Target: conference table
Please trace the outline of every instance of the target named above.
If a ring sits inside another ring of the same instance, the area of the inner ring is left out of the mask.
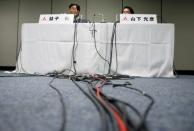
[[[42,74],[43,75],[50,73],[61,73],[69,75],[72,74],[110,74],[117,75],[117,74],[134,76],[149,77],[173,77],[174,42],[174,24],[125,24],[117,23],[116,25],[112,23],[91,23],[57,24],[48,24],[26,23],[22,25],[21,36],[21,46],[16,66],[16,73]]]

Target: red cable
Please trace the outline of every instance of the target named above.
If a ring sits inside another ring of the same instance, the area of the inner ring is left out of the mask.
[[[119,115],[114,109],[110,108],[111,112],[113,113],[119,128],[119,131],[127,131],[127,129],[122,119]],[[101,86],[97,86],[96,89],[96,94],[100,101],[104,103],[105,104],[106,104],[104,100],[102,98],[100,94],[100,87],[102,87],[103,86],[105,81],[103,79],[103,82]]]
[[[112,111],[114,114],[114,116],[116,120],[119,127],[120,131],[127,131],[127,129],[123,121],[119,115],[116,111],[112,110]]]

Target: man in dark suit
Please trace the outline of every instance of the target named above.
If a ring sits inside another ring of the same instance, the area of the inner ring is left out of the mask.
[[[71,3],[69,6],[69,12],[70,14],[74,14],[74,22],[81,23],[88,23],[89,21],[85,19],[83,19],[79,16],[80,10],[80,6],[79,5],[75,3]]]

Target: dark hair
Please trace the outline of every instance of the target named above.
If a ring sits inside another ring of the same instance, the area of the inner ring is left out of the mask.
[[[76,8],[79,12],[80,10],[80,6],[79,5],[75,3],[71,3],[69,6],[70,9],[72,6],[76,6]]]
[[[132,14],[134,14],[134,12],[133,8],[129,6],[125,6],[122,10],[122,14],[123,12],[123,10],[127,8],[130,12]]]

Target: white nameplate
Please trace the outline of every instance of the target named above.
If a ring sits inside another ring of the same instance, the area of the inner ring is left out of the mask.
[[[129,24],[157,24],[157,18],[155,14],[120,14],[120,23]]]
[[[74,19],[74,15],[72,14],[41,14],[39,18],[39,23],[42,24],[66,24],[73,23]]]

